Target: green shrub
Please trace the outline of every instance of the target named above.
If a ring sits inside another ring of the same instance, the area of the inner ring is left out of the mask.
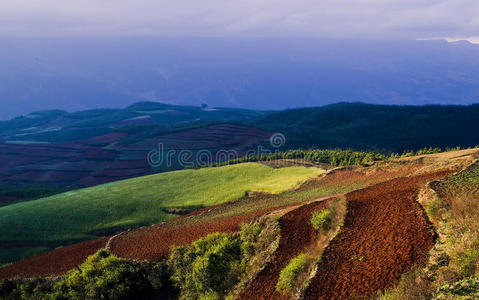
[[[477,243],[469,248],[468,248],[463,251],[456,253],[455,258],[459,266],[461,272],[464,277],[468,277],[476,274],[478,263],[479,265],[479,248],[477,248],[478,244]]]
[[[33,279],[8,279],[0,282],[0,299],[10,300],[25,299],[33,300],[48,299],[47,297],[51,294],[51,291],[54,281],[50,279],[38,278]]]
[[[161,288],[163,284],[157,283],[166,276],[161,273],[167,271],[162,265],[145,267],[138,263],[121,259],[111,254],[104,250],[100,250],[95,254],[91,256],[77,269],[72,270],[60,278],[53,287],[53,294],[54,298],[62,298],[66,296],[70,299],[126,299],[143,292],[153,289],[151,282],[153,280],[155,287]]]
[[[428,216],[436,219],[440,219],[443,212],[445,210],[449,209],[449,205],[438,197],[435,197],[426,207],[426,212]]]
[[[243,271],[242,260],[241,241],[231,234],[223,233],[213,233],[192,243],[191,245],[173,248],[168,263],[173,272],[171,279],[176,287],[181,288],[181,297],[184,299],[216,299],[224,296],[224,292],[234,286],[238,281],[240,276]]]
[[[311,223],[314,229],[318,230],[322,230],[326,231],[330,229],[331,228],[332,218],[332,211],[329,209],[323,209],[325,210],[317,211],[313,212],[311,219]]]
[[[242,242],[241,244],[241,248],[244,258],[244,260],[248,260],[255,255],[255,247],[258,241],[259,234],[261,233],[262,228],[261,223],[257,222],[252,222],[250,223],[246,223],[242,224],[240,233],[240,237]]]
[[[168,285],[169,272],[166,263],[145,263],[120,259],[104,250],[101,250],[88,258],[85,263],[54,280],[50,279],[28,279],[6,280],[0,284],[0,299],[130,299],[143,293],[160,289]]]
[[[282,270],[280,274],[279,279],[276,285],[276,291],[283,293],[287,293],[291,291],[294,285],[297,280],[299,274],[304,271],[307,264],[307,255],[303,253],[290,260],[287,266]]]
[[[239,233],[230,234],[226,233],[213,233],[203,238],[196,240],[192,244],[180,247],[174,247],[168,261],[169,267],[172,273],[173,284],[181,290],[181,299],[223,299],[250,272],[258,271],[258,264],[263,264],[267,258],[275,248],[274,245],[278,243],[279,229],[278,221],[270,218],[261,218],[248,223],[243,224]]]
[[[251,155],[227,161],[217,164],[218,166],[242,163],[246,162],[269,161],[279,159],[295,159],[304,160],[315,163],[322,163],[329,164],[332,166],[344,166],[361,164],[381,160],[387,160],[387,156],[379,153],[359,151],[336,149],[328,150],[330,149],[304,150],[298,149],[296,150],[291,150],[284,152],[276,152],[271,154],[255,155]]]
[[[453,284],[446,284],[442,285],[439,289],[439,294],[443,294],[456,296],[475,296],[477,297],[471,298],[466,299],[476,299],[479,294],[479,278],[469,278],[457,282]]]
[[[278,221],[270,218],[260,218],[250,223],[242,225],[241,232],[232,234],[222,233],[214,233],[198,240],[187,246],[174,248],[168,262],[153,263],[149,262],[138,262],[118,258],[104,250],[99,251],[87,259],[82,265],[55,279],[26,279],[6,280],[0,283],[0,299],[131,299],[155,291],[171,287],[171,282],[181,289],[181,298],[186,299],[217,299],[224,298],[247,272],[255,266],[253,262],[264,261],[264,257],[273,249],[274,241],[278,242],[279,230]]]

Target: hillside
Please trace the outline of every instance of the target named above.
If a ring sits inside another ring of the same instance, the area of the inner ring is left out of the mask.
[[[46,252],[0,269],[0,278],[47,276],[61,276],[55,279],[13,280],[0,284],[0,293],[12,295],[18,286],[30,293],[52,293],[68,291],[99,296],[117,292],[114,287],[121,283],[129,287],[121,291],[121,295],[141,296],[147,291],[159,297],[187,298],[191,295],[223,298],[229,295],[235,299],[295,299],[299,294],[306,299],[348,299],[352,297],[369,297],[379,299],[454,299],[460,297],[475,297],[479,295],[477,242],[474,235],[478,228],[477,217],[478,165],[479,149],[468,149],[337,168],[324,172],[312,169],[277,169],[251,164],[161,174],[156,176],[176,176],[185,172],[222,172],[223,176],[235,173],[236,168],[252,168],[278,173],[265,182],[265,189],[276,193],[249,193],[234,201],[225,202],[211,201],[214,205],[180,217],[127,231],[108,237],[80,243]],[[221,193],[222,176],[208,175],[208,189]],[[311,178],[292,190],[284,190],[299,181],[290,181],[293,170]],[[197,180],[189,177],[175,177],[175,183]],[[109,286],[100,286],[98,282],[109,282]],[[169,194],[177,200],[174,188]],[[140,288],[131,282],[142,282]],[[260,183],[255,177],[253,187]],[[88,189],[75,192],[82,195]],[[121,277],[111,277],[112,271]]]
[[[55,187],[84,187],[164,171],[168,171],[182,168],[177,159],[172,159],[172,164],[149,165],[147,158],[150,151],[159,149],[160,143],[165,151],[171,150],[177,153],[181,150],[190,150],[194,153],[201,149],[214,153],[221,149],[238,151],[242,155],[247,147],[269,138],[270,133],[248,126],[236,125],[228,122],[243,120],[265,114],[257,111],[223,108],[176,106],[152,102],[140,102],[123,109],[99,109],[69,113],[57,110],[36,112],[7,121],[0,121],[0,158],[3,162],[0,167],[0,184],[5,187],[5,192],[0,198],[0,202],[12,202],[18,199],[38,197],[55,191]],[[14,187],[8,185],[24,185],[33,193],[23,193]]]
[[[277,193],[293,188],[302,182],[321,173],[321,169],[316,168],[294,167],[276,169],[254,163],[195,170],[182,170],[135,178],[68,192],[41,199],[0,207],[0,245],[11,246],[33,245],[47,247],[53,247],[105,235],[109,235],[121,230],[168,220],[202,208],[239,199],[249,191]],[[28,247],[24,249],[15,249],[19,252],[27,252],[32,250]]]
[[[212,162],[221,162],[216,155],[225,151],[234,151],[237,158],[252,150],[256,152],[309,148],[331,149],[336,148],[363,150],[379,152],[388,156],[393,152],[401,153],[405,150],[417,150],[424,147],[473,147],[479,144],[478,130],[479,106],[390,106],[355,103],[340,103],[332,105],[272,112],[234,109],[168,105],[155,102],[141,102],[122,109],[99,109],[69,113],[58,110],[37,112],[0,123],[0,158],[3,162],[0,166],[0,205],[27,199],[33,199],[81,187],[86,187],[133,177],[180,169],[198,164],[198,155],[204,152],[211,154]],[[151,151],[165,155],[171,154],[169,162],[164,160],[157,164],[148,160]],[[275,132],[286,136],[279,149],[271,145],[270,138]]]
[[[306,108],[287,110],[270,114],[248,123],[272,132],[281,132],[286,136],[288,148],[353,148],[359,150],[372,150],[401,152],[405,150],[415,150],[425,147],[452,147],[456,146],[473,147],[479,144],[479,122],[479,105],[459,106],[441,106],[437,105],[417,106],[398,106],[372,105],[360,103],[340,103],[322,107]]]

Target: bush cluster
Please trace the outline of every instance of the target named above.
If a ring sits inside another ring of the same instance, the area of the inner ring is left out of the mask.
[[[303,160],[314,163],[321,163],[328,164],[332,166],[345,166],[366,163],[387,159],[387,156],[378,153],[348,150],[334,149],[336,150],[292,150],[284,152],[278,152],[269,154],[257,155],[251,155],[217,164],[217,166],[242,163],[247,162],[270,161],[280,159],[294,159]]]
[[[402,153],[392,153],[388,155],[381,153],[366,151],[358,151],[338,149],[327,149],[305,150],[299,149],[260,155],[254,154],[216,164],[213,166],[220,166],[248,162],[271,161],[279,159],[287,159],[304,160],[308,162],[327,164],[334,167],[356,165],[370,163],[376,161],[416,156],[420,155],[440,153],[446,151],[460,150],[460,147],[448,148],[442,149],[438,147],[434,148],[430,147],[417,150],[418,151],[410,150],[405,151]]]
[[[325,209],[323,210],[312,212],[311,223],[314,229],[326,231],[330,229],[332,221],[332,211],[329,209]]]
[[[291,259],[287,266],[281,271],[278,281],[276,285],[276,291],[283,293],[287,293],[291,291],[293,287],[297,280],[298,276],[307,266],[308,257],[305,253],[301,253],[301,254]]]
[[[174,285],[181,290],[181,299],[223,299],[248,272],[254,266],[252,262],[255,255],[260,255],[276,239],[270,235],[269,223],[263,219],[243,225],[239,233],[213,233],[188,245],[174,248],[167,263],[172,273],[171,279]]]
[[[101,250],[87,258],[83,264],[60,277],[47,279],[43,278],[5,280],[0,283],[0,299],[42,299],[51,300],[82,299],[135,299],[142,295],[163,294],[162,290],[167,289],[171,292],[173,285],[180,290],[182,299],[217,299],[224,298],[241,279],[246,274],[252,269],[256,267],[254,261],[264,259],[274,242],[279,240],[279,225],[276,219],[261,218],[242,225],[240,232],[234,233],[213,233],[190,244],[185,246],[173,248],[169,260],[158,263],[148,262],[140,262],[118,258],[105,250]]]
[[[53,299],[57,300],[70,299],[130,299],[143,293],[161,289],[168,284],[169,272],[165,263],[156,263],[137,262],[118,258],[104,250],[99,250],[96,254],[92,255],[79,267],[56,279],[42,279],[44,278],[6,280],[0,283],[0,299]]]

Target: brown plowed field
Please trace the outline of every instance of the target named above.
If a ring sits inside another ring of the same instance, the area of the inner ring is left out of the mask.
[[[289,212],[280,218],[281,237],[279,246],[273,256],[271,263],[267,265],[239,296],[240,299],[283,299],[282,295],[274,290],[281,271],[288,263],[290,259],[298,255],[306,248],[315,242],[317,234],[310,223],[312,212],[328,207],[329,201],[320,201],[305,205]]]
[[[305,299],[347,299],[351,297],[364,297],[391,286],[399,280],[402,274],[410,268],[414,263],[422,260],[434,244],[436,235],[427,221],[419,204],[415,201],[417,196],[419,187],[429,181],[441,178],[451,173],[451,171],[443,171],[434,173],[396,179],[347,194],[348,208],[344,226],[339,233],[325,250],[316,275],[311,282],[309,288],[306,292]]]
[[[262,215],[271,210],[261,210],[256,212],[237,215],[226,218],[217,218],[210,221],[198,223],[186,223],[186,226],[180,222],[173,224],[167,223],[163,223],[123,233],[113,239],[110,244],[110,250],[116,255],[120,257],[139,260],[150,260],[159,261],[168,258],[170,251],[170,247],[174,245],[179,246],[185,245],[190,243],[213,232],[232,232],[239,229],[239,225],[250,220],[255,217]],[[190,217],[200,212],[196,212],[182,217]],[[203,211],[210,209],[210,208],[202,210]]]
[[[63,274],[84,262],[87,257],[102,248],[104,248],[109,238],[101,238],[99,239],[87,241],[64,247],[55,249],[32,257],[8,266],[0,268],[0,280],[8,278],[20,277],[25,278],[38,276],[43,277],[57,276]]]

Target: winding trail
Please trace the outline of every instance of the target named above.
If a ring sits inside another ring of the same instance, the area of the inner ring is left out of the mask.
[[[305,293],[305,299],[347,299],[353,297],[366,297],[397,283],[403,273],[410,269],[413,264],[424,259],[435,243],[436,234],[425,216],[421,207],[416,201],[419,189],[423,185],[429,181],[439,179],[453,172],[446,170],[410,177],[398,178],[347,194],[348,208],[344,226],[339,233],[330,243],[324,252],[316,274]]]

